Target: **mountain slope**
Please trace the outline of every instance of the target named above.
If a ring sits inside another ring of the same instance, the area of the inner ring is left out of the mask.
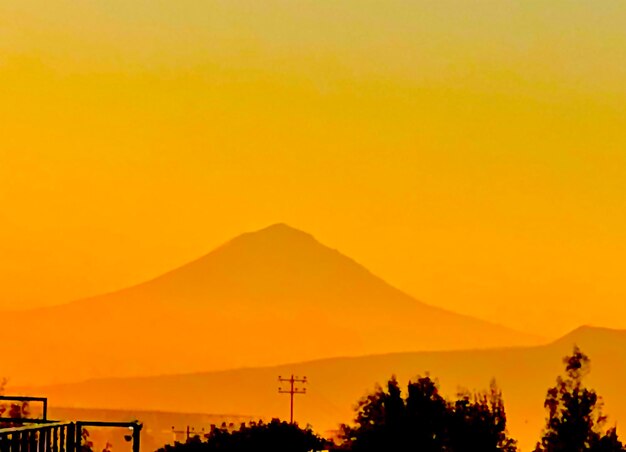
[[[237,237],[204,257],[146,283],[117,292],[56,307],[30,311],[27,317],[15,318],[7,325],[9,337],[20,337],[15,346],[21,352],[6,361],[4,373],[20,382],[35,374],[37,381],[73,381],[91,377],[143,375],[223,369],[242,366],[258,366],[326,357],[407,351],[494,347],[538,343],[536,338],[466,316],[459,315],[421,303],[389,285],[352,260],[316,241],[311,235],[280,224]],[[76,364],[68,368],[56,365],[70,352]]]
[[[575,343],[591,358],[591,371],[588,384],[596,389],[606,402],[605,413],[609,415],[609,424],[626,425],[626,331],[614,331],[586,327],[576,331],[558,341],[544,346],[504,349],[406,353],[320,360],[289,365],[208,373],[127,379],[93,380],[81,383],[25,390],[34,394],[45,394],[51,398],[51,403],[64,406],[158,410],[189,412],[256,414],[265,418],[276,416],[288,418],[289,400],[277,394],[277,376],[290,374],[305,375],[309,378],[308,394],[297,399],[295,408],[297,421],[311,424],[321,431],[335,428],[339,422],[349,422],[354,414],[352,410],[358,399],[374,388],[375,383],[383,383],[394,373],[404,385],[409,379],[428,372],[439,381],[446,395],[454,395],[459,388],[486,389],[493,377],[503,390],[511,434],[520,440],[523,450],[529,450],[538,438],[545,418],[543,403],[547,389],[555,383],[555,377],[563,371],[562,358],[570,352]]]

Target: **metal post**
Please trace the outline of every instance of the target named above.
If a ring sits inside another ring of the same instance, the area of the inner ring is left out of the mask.
[[[294,377],[292,374],[290,381],[290,423],[293,424],[293,414],[294,394]]]
[[[52,447],[53,433],[53,429],[49,427],[47,427],[47,432],[46,451],[49,452],[53,452]]]
[[[75,450],[76,452],[80,452],[82,449],[82,433],[83,427],[81,423],[80,422],[76,422],[75,427]]]
[[[38,440],[37,436],[37,432],[33,430],[29,434],[29,452],[37,452],[37,440]]]
[[[46,444],[46,429],[42,427],[39,431],[38,452],[46,452],[45,446]]]
[[[59,442],[59,446],[58,450],[61,452],[67,452],[66,449],[65,438],[66,440],[66,428],[68,428],[64,426],[60,428]]]
[[[142,427],[142,424],[141,424],[137,422],[133,427],[133,452],[140,452],[140,435]]]
[[[58,427],[54,426],[52,432],[52,452],[59,452],[58,443],[58,439],[59,437],[58,432]]]
[[[67,427],[67,433],[66,442],[67,440],[66,448],[66,452],[75,452],[76,427],[74,423],[70,423]]]
[[[20,433],[16,432],[14,432],[11,436],[11,452],[19,452],[21,444],[20,443]]]
[[[21,451],[26,452],[28,452],[29,448],[29,438],[30,434],[26,431],[27,432],[20,432],[20,447]]]

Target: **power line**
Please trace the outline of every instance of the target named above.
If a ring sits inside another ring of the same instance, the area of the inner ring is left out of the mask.
[[[277,389],[280,394],[290,394],[290,423],[293,424],[294,404],[294,396],[299,394],[303,395],[306,394],[306,388],[300,388],[296,387],[296,383],[307,384],[307,377],[299,378],[292,374],[290,378],[282,378],[280,375],[277,380],[281,383],[290,383],[289,389],[283,389],[282,386]]]

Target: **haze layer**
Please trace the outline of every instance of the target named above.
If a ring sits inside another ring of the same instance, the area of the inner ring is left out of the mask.
[[[301,424],[311,423],[318,431],[335,430],[340,422],[349,422],[354,416],[353,408],[361,397],[374,390],[376,383],[383,384],[395,373],[405,390],[408,381],[428,372],[439,381],[445,394],[452,398],[460,390],[486,390],[494,377],[503,391],[507,415],[507,424],[513,437],[520,441],[521,451],[532,450],[539,437],[546,415],[543,405],[547,389],[555,384],[556,376],[563,372],[562,358],[571,352],[574,344],[578,344],[591,358],[591,373],[586,383],[604,397],[604,411],[609,417],[608,426],[617,424],[618,428],[626,422],[626,391],[623,382],[626,377],[626,331],[586,328],[581,328],[549,345],[539,347],[495,350],[410,353],[327,360],[265,368],[187,375],[175,375],[152,378],[95,380],[80,384],[31,389],[32,393],[49,395],[53,404],[70,406],[172,410],[192,412],[256,414],[267,419],[277,416],[286,417],[289,413],[289,401],[275,391],[277,375],[306,375],[309,380],[307,395],[296,400],[296,418]]]
[[[3,307],[52,304],[122,288],[189,261],[237,233],[283,220],[314,233],[326,243],[334,243],[398,287],[441,306],[542,334],[564,332],[584,322],[625,327],[623,270],[625,262],[626,124],[626,5],[620,0],[527,2],[446,0],[438,1],[183,0],[174,2],[143,0],[74,1],[0,0],[0,287]]]

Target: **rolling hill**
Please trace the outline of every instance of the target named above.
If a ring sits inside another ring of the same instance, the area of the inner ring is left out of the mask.
[[[288,399],[277,393],[277,376],[291,374],[306,375],[310,381],[307,396],[299,396],[296,402],[296,419],[302,423],[310,423],[320,431],[332,430],[341,422],[349,422],[354,414],[352,410],[358,399],[374,388],[375,383],[383,383],[394,373],[403,385],[411,378],[428,372],[439,381],[446,394],[453,395],[461,388],[485,390],[493,377],[503,390],[511,434],[519,439],[524,451],[530,449],[539,437],[544,418],[543,402],[547,388],[553,385],[556,377],[563,370],[562,359],[577,343],[591,358],[591,372],[588,383],[599,391],[606,403],[605,411],[609,416],[609,425],[616,423],[620,426],[626,425],[626,331],[584,327],[548,345],[522,348],[386,354],[360,357],[327,359],[287,365],[195,374],[125,379],[100,379],[80,383],[27,389],[30,393],[49,396],[53,405],[97,408],[114,408],[216,413],[242,413],[267,418],[278,416],[288,419],[289,411]]]
[[[241,235],[196,261],[142,284],[110,294],[43,309],[3,314],[5,337],[13,338],[14,352],[4,360],[1,372],[17,384],[36,384],[73,381],[96,377],[151,375],[226,369],[244,366],[260,366],[330,357],[425,350],[441,350],[537,344],[540,339],[470,317],[460,315],[422,303],[386,283],[346,256],[321,244],[310,235],[279,223],[257,232]]]

